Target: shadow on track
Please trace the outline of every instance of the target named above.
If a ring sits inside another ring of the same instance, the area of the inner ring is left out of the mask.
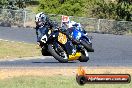
[[[61,62],[46,62],[35,61],[33,62],[31,63],[59,63]],[[75,62],[67,62],[70,63],[77,63]],[[63,63],[61,63],[61,64],[62,64]]]

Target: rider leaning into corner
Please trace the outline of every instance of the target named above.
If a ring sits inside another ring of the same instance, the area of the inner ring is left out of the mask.
[[[53,23],[46,14],[42,12],[41,12],[37,14],[36,14],[35,18],[36,28],[35,27],[36,31],[37,39],[37,44],[41,47],[40,43],[42,42],[40,42],[43,35],[45,34],[46,30],[50,28],[51,29],[56,29],[52,27],[54,27],[54,24]]]
[[[53,21],[51,21],[47,15],[43,12],[39,12],[41,13],[36,14],[35,18],[36,28],[35,27],[36,31],[37,39],[37,43],[41,48],[41,42],[40,42],[43,35],[45,34],[46,30],[49,31],[46,29],[50,29],[48,28],[55,30],[56,30],[55,26],[56,28],[56,25],[54,25]],[[86,35],[87,33],[83,28],[82,30],[81,24],[73,21],[68,21],[70,22],[63,22],[61,28],[62,26],[61,30],[64,31],[62,30],[66,31],[66,34],[70,36],[72,32],[72,30],[75,26],[76,28],[77,29],[83,31]]]

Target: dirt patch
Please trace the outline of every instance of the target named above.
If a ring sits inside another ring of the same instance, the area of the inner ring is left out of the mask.
[[[47,76],[62,75],[73,75],[73,70],[75,69],[50,69],[40,68],[42,69],[38,68],[33,68],[29,69],[28,67],[28,69],[24,68],[16,69],[12,68],[14,69],[0,69],[0,79],[10,78],[14,77],[23,76]]]
[[[7,69],[0,69],[0,79],[4,79],[9,78],[21,76],[55,76],[53,75],[57,76],[55,75],[70,76],[75,76],[77,72],[77,69],[73,68],[13,68],[9,69],[9,68]],[[107,68],[99,68],[94,67],[90,68],[84,68],[86,71],[86,73],[91,74],[110,74],[110,73],[114,74],[118,73],[118,74],[122,73],[120,74],[132,74],[132,68],[120,68],[122,67],[118,68],[119,67],[113,68],[114,67],[110,68],[109,67]]]

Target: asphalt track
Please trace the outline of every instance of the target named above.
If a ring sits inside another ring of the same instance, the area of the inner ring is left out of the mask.
[[[82,63],[78,61],[72,61],[68,63],[60,63],[52,57],[35,57],[29,60],[27,58],[25,61],[25,59],[10,61],[0,61],[0,67],[75,67],[79,66],[96,67],[107,67],[105,66],[112,67],[131,67],[132,65],[132,36],[118,35],[106,34],[102,34],[90,33],[89,35],[93,37],[92,41],[93,43],[93,47],[95,50],[95,52],[93,53],[89,53],[90,59],[88,62]],[[29,43],[36,43],[36,39],[35,30],[33,29],[15,28],[1,27],[0,28],[0,39],[4,39],[14,41],[24,42]]]

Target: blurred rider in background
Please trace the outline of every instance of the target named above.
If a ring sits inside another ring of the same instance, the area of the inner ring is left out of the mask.
[[[70,17],[68,16],[66,16],[62,15],[61,24],[62,30],[64,30],[68,32],[68,34],[71,34],[74,28],[76,28],[76,29],[81,31],[85,34],[87,35],[87,32],[82,28],[81,24],[74,21],[70,21]]]
[[[67,30],[71,32],[72,32],[72,29],[75,28],[78,30],[82,31],[86,36],[87,34],[87,32],[82,28],[81,24],[74,21],[71,21],[69,24],[69,26]]]

